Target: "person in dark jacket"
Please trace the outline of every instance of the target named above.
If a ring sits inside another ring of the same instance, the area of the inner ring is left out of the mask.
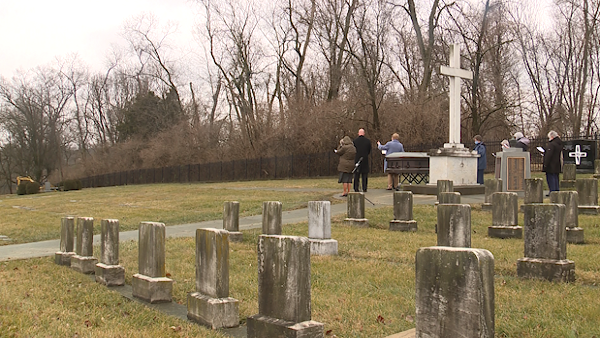
[[[561,171],[561,160],[563,145],[562,141],[559,137],[557,131],[551,130],[548,134],[549,141],[544,154],[543,163],[543,167],[542,171],[546,173],[547,182],[550,192],[555,191],[559,191],[559,174]]]
[[[482,135],[477,135],[473,138],[475,145],[474,150],[481,156],[477,160],[477,184],[484,184],[484,171],[486,168],[487,162],[486,151],[486,147],[482,139]]]
[[[530,141],[527,137],[524,137],[523,133],[519,132],[518,132],[514,134],[514,137],[516,141],[515,147],[523,149],[523,151],[528,151],[529,147]]]
[[[353,142],[356,149],[354,178],[354,183],[353,187],[355,192],[359,192],[359,181],[362,176],[362,191],[367,193],[368,175],[370,170],[369,163],[369,157],[372,148],[371,143],[369,139],[365,137],[365,130],[361,128],[358,131],[358,136]]]
[[[356,149],[353,144],[352,140],[349,136],[345,136],[340,142],[340,146],[334,151],[340,156],[338,167],[340,174],[338,182],[343,184],[343,192],[342,197],[345,197],[350,191],[353,176],[352,172],[355,166],[355,162],[354,161],[356,153]]]

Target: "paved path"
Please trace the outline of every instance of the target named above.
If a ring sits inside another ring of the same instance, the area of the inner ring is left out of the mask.
[[[60,239],[20,244],[0,246],[0,261],[24,259],[39,257],[51,256],[60,249]],[[202,222],[179,225],[167,226],[166,231],[167,237],[194,237],[196,229],[201,228],[222,228],[222,220],[215,220]],[[371,189],[365,195],[366,199],[365,206],[369,208],[373,208],[385,206],[391,206],[393,202],[392,192],[382,189]],[[283,212],[282,217],[283,224],[291,224],[308,221],[308,213],[307,209],[298,209],[295,210]],[[240,218],[240,230],[246,230],[262,227],[262,215],[256,215]],[[432,195],[414,195],[413,200],[413,204],[428,204],[433,205],[436,200],[436,196]],[[331,217],[346,213],[347,209],[346,203],[331,204]],[[484,195],[461,196],[462,203],[470,204],[475,203],[483,203]],[[120,241],[138,240],[138,230],[126,231],[120,233]],[[289,188],[283,189],[257,188],[263,190],[310,191],[320,190],[331,191],[331,189],[297,189]],[[100,244],[100,234],[94,237],[94,245]],[[334,198],[343,199],[339,193],[334,195]]]

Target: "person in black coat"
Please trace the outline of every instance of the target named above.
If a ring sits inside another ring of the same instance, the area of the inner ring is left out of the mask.
[[[359,192],[359,179],[362,178],[362,191],[367,192],[368,179],[368,175],[370,171],[369,162],[369,156],[371,152],[371,141],[365,137],[365,130],[361,128],[358,132],[358,137],[353,141],[356,151],[355,164],[357,165],[354,172],[354,183],[353,187],[355,192]]]
[[[543,165],[543,169],[542,171],[546,173],[546,177],[548,185],[550,192],[555,191],[559,191],[559,174],[561,171],[561,158],[562,154],[563,144],[556,131],[553,130],[548,133],[549,142],[544,153]]]

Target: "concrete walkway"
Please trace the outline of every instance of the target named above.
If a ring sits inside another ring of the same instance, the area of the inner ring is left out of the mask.
[[[60,239],[20,244],[0,246],[0,261],[25,259],[39,257],[52,256],[55,252],[59,251],[60,245]],[[194,237],[197,228],[222,228],[222,220],[214,220],[195,223],[167,226],[166,231],[167,237]],[[391,206],[393,203],[393,192],[382,189],[373,189],[364,194],[366,198],[365,205],[368,208],[374,208],[386,206]],[[285,212],[282,213],[282,220],[283,224],[293,224],[307,221],[308,217],[308,209],[304,208]],[[262,228],[262,215],[257,215],[253,216],[245,217],[240,218],[240,230],[245,230],[258,228]],[[414,195],[413,200],[413,204],[428,204],[433,205],[436,200],[436,196],[430,195]],[[347,203],[331,204],[331,217],[347,213]],[[483,203],[484,195],[468,195],[461,197],[461,201],[466,204],[479,203]],[[120,241],[138,240],[138,230],[126,231],[120,233]],[[311,189],[296,189],[291,188],[283,189],[258,188],[264,190],[284,190],[292,192],[297,191],[306,191]],[[100,234],[94,237],[94,245],[100,245]],[[339,193],[334,195],[334,198],[343,199]],[[59,219],[56,224],[60,224]],[[313,190],[323,190],[321,189],[312,189]],[[329,188],[325,191],[331,191]]]

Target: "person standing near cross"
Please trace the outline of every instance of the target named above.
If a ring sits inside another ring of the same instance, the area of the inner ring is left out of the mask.
[[[543,169],[542,171],[546,173],[547,182],[550,192],[555,191],[559,191],[559,174],[561,171],[561,159],[563,144],[556,131],[552,130],[548,133],[549,142],[544,153],[543,165]]]

